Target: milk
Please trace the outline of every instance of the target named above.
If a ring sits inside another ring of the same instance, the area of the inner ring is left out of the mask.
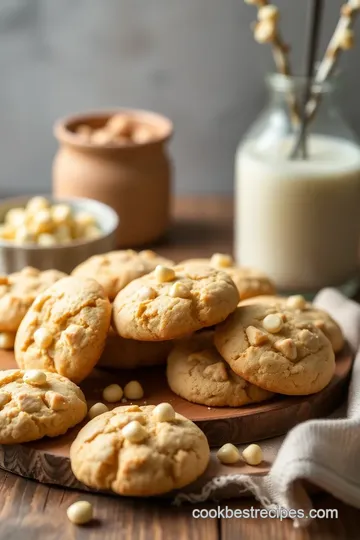
[[[236,234],[235,247],[237,260],[241,265],[252,266],[264,270],[272,277],[279,288],[286,290],[313,290],[328,285],[340,285],[356,274],[358,266],[360,223],[360,150],[355,144],[339,138],[311,134],[308,139],[309,158],[305,160],[297,159],[292,161],[288,159],[294,141],[289,139],[275,142],[259,150],[259,141],[247,141],[237,151],[235,180],[236,198]]]

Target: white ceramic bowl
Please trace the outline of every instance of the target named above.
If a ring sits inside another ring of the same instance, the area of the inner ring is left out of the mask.
[[[67,203],[75,211],[86,211],[93,215],[97,221],[102,231],[102,235],[95,239],[87,240],[75,240],[69,243],[52,246],[24,245],[19,246],[14,243],[0,239],[0,273],[5,274],[21,270],[24,266],[32,266],[41,270],[56,269],[69,273],[76,266],[93,255],[110,251],[116,247],[116,231],[120,222],[116,212],[108,206],[95,200],[80,198],[57,198],[44,195],[52,203]],[[24,207],[31,196],[5,199],[0,203],[0,223],[3,223],[6,212],[15,207]]]

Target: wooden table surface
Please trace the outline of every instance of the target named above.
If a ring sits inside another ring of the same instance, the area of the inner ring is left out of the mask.
[[[259,519],[196,519],[191,516],[192,506],[173,507],[166,501],[124,498],[101,495],[92,495],[39,484],[0,470],[0,540],[15,540],[70,540],[74,539],[99,540],[176,540],[305,540],[314,539],[335,540],[360,539],[360,511],[344,504],[327,494],[319,494],[314,499],[315,508],[338,508],[339,519],[315,520],[306,530],[294,530],[291,520]],[[195,256],[205,256],[215,252],[232,252],[232,201],[221,197],[179,199],[174,206],[174,224],[167,238],[155,248],[160,252],[178,260]],[[94,507],[95,520],[89,525],[81,527],[74,526],[67,520],[66,510],[69,505],[79,499],[91,501]],[[232,509],[261,508],[254,498],[228,501],[227,506]],[[201,506],[208,509],[217,508],[216,503]]]

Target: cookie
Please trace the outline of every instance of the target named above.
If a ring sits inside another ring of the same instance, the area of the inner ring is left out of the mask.
[[[153,413],[155,406],[139,406],[118,407],[91,420],[79,433],[72,445],[70,451],[71,467],[76,478],[88,486],[99,489],[110,490],[121,495],[138,496],[148,496],[165,493],[183,487],[192,482],[202,474],[208,465],[210,454],[208,443],[204,434],[194,423],[179,414],[171,421],[157,421]],[[137,442],[130,442],[135,439],[132,421],[138,422],[137,427],[138,433]]]
[[[259,402],[271,398],[273,394],[253,385],[234,373],[215,348],[213,344],[213,332],[203,332],[199,334],[195,334],[190,338],[177,342],[169,355],[167,365],[167,380],[172,391],[186,400],[200,404],[219,407],[239,407],[247,404]]]
[[[270,295],[275,294],[276,290],[274,284],[266,274],[255,269],[238,266],[235,264],[231,256],[219,253],[215,253],[211,258],[193,259],[187,260],[179,264],[205,264],[219,270],[225,271],[233,280],[238,290],[241,300],[265,294]]]
[[[72,382],[56,373],[15,370],[0,371],[0,444],[17,444],[40,439],[45,436],[54,437],[63,434],[70,428],[82,421],[87,412],[87,405],[82,391]]]
[[[215,345],[222,356],[236,373],[257,386],[276,393],[291,395],[306,395],[320,391],[329,383],[334,373],[335,367],[334,353],[330,342],[316,326],[309,324],[304,324],[302,320],[294,310],[281,309],[277,306],[269,306],[262,304],[254,304],[240,307],[221,325],[216,328],[214,340]]]
[[[257,303],[279,306],[283,308],[292,309],[296,310],[298,319],[304,323],[307,322],[313,324],[319,328],[331,342],[334,352],[337,353],[341,351],[345,344],[343,333],[340,326],[336,322],[327,312],[318,308],[299,295],[287,297],[271,296],[265,295],[240,302],[240,305],[245,305]]]
[[[75,268],[72,273],[73,276],[81,277],[92,278],[99,282],[103,287],[110,300],[113,300],[119,291],[123,289],[128,283],[154,270],[158,264],[169,266],[174,265],[173,261],[161,257],[151,250],[145,250],[138,253],[130,249],[126,250],[115,251],[104,254],[93,256]]]
[[[26,267],[19,272],[13,273],[7,276],[4,275],[0,276],[0,332],[16,332],[19,326],[21,321],[37,295],[59,280],[66,276],[64,273],[56,270],[41,271],[31,267]]]
[[[133,369],[141,367],[145,367],[165,364],[167,356],[172,346],[172,341],[167,341],[149,342],[126,339],[119,336],[111,327],[106,340],[105,348],[96,367],[101,367],[115,369]]]
[[[120,292],[115,299],[113,306],[113,323],[118,333],[125,338],[146,341],[161,341],[170,340],[186,336],[202,328],[216,324],[224,320],[236,307],[239,296],[236,288],[230,277],[224,272],[213,269],[207,266],[200,266],[188,264],[171,268],[157,267],[154,272],[133,281]]]
[[[20,368],[27,369],[41,369],[59,373],[75,382],[80,382],[88,375],[100,357],[103,350],[110,323],[111,313],[111,305],[103,289],[95,280],[72,277],[66,277],[56,283],[42,293],[38,295],[21,323],[15,339],[15,358]]]

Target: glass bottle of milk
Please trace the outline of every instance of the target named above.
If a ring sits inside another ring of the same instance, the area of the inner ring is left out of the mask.
[[[269,77],[267,81],[270,91],[270,102],[239,146],[236,154],[235,173],[236,208],[235,247],[237,262],[243,266],[255,267],[267,272],[281,291],[292,292],[313,293],[323,286],[337,286],[350,296],[357,285],[358,273],[360,226],[360,147],[354,135],[333,103],[333,84],[329,82],[312,87],[318,101],[317,111],[307,128],[307,159],[291,157],[298,135],[298,127],[294,126],[290,112],[291,96],[301,96],[304,90],[305,80],[301,78],[290,78],[277,74]]]

